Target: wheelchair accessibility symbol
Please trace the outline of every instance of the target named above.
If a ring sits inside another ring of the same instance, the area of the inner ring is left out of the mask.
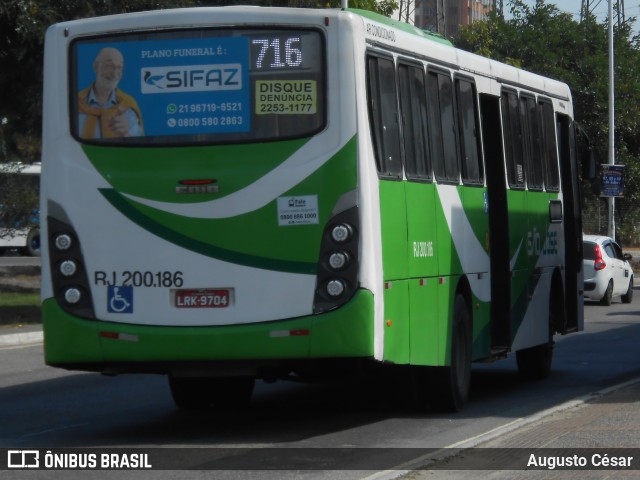
[[[133,313],[133,286],[108,286],[108,313]]]

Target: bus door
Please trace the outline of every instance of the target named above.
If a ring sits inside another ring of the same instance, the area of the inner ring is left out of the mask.
[[[548,339],[548,307],[543,307],[550,298],[549,293],[552,269],[557,263],[557,255],[552,255],[549,241],[553,239],[555,225],[551,223],[550,208],[551,192],[545,189],[544,180],[546,151],[541,126],[541,109],[534,94],[521,92],[520,97],[520,106],[524,152],[524,162],[527,187],[526,192],[526,209],[527,223],[525,239],[522,249],[526,251],[526,289],[519,299],[524,308],[518,309],[521,314],[522,321],[534,328],[527,333],[528,341]]]
[[[507,209],[507,198],[506,177],[504,159],[499,97],[485,94],[480,94],[480,107],[489,211],[489,242],[491,281],[491,351],[498,351],[509,348],[511,340],[510,321],[510,302],[505,300],[511,298],[511,291],[509,256],[509,221]]]
[[[573,124],[568,116],[561,114],[557,114],[556,119],[559,153],[561,182],[564,204],[564,213],[563,217],[565,270],[564,284],[565,296],[565,321],[559,330],[562,334],[571,332],[583,330],[584,323],[583,300],[583,246],[582,237],[581,206],[575,143],[575,132]]]
[[[525,143],[524,117],[518,94],[515,90],[503,89],[501,96],[501,113],[503,124],[503,134],[507,183],[508,187],[506,193],[508,252],[510,275],[510,298],[510,333],[513,338],[525,317],[531,292],[533,267],[535,263],[534,258],[528,250],[528,236],[530,231],[532,218],[528,208],[532,199],[527,190],[526,164],[525,159],[528,154]],[[503,294],[502,298],[507,299]]]

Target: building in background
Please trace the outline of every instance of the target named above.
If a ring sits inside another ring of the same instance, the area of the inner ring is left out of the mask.
[[[449,38],[457,36],[460,25],[468,25],[475,21],[486,20],[489,13],[496,9],[496,0],[414,0],[414,5],[406,1],[401,4],[401,15],[404,6],[405,15],[403,19],[411,21],[410,14],[412,5],[414,15],[412,15],[415,26],[439,33]]]

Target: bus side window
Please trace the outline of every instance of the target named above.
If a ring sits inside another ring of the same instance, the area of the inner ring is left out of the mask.
[[[541,191],[543,183],[542,166],[543,157],[538,113],[535,98],[528,96],[521,96],[520,100],[522,121],[524,142],[524,161],[526,172],[528,189],[534,191]]]
[[[507,171],[507,177],[510,188],[524,188],[525,182],[525,175],[523,163],[523,142],[517,93],[508,91],[503,93],[501,99],[504,130],[505,156]]]
[[[400,85],[400,97],[401,117],[403,121],[403,140],[405,156],[405,171],[408,179],[431,180],[431,167],[428,149],[427,136],[427,114],[424,73],[421,67],[400,64],[398,69]]]
[[[458,155],[453,107],[453,95],[452,80],[448,75],[436,72],[429,72],[428,76],[427,85],[429,120],[429,128],[431,151],[431,156],[434,166],[434,172],[437,180],[449,183],[458,183],[459,177]]]
[[[392,59],[373,56],[369,56],[367,60],[368,66],[368,99],[371,133],[374,143],[377,169],[379,174],[384,177],[402,178],[402,165],[400,151],[400,141],[395,73],[395,67]]]
[[[483,171],[480,152],[478,125],[478,114],[475,89],[473,82],[465,79],[456,79],[456,88],[459,124],[460,128],[460,138],[462,165],[462,177],[463,183],[478,184],[482,184],[484,179]]]
[[[559,192],[559,181],[558,158],[556,136],[555,138],[554,113],[552,103],[545,101],[539,103],[540,107],[541,120],[544,145],[544,180],[547,191]]]

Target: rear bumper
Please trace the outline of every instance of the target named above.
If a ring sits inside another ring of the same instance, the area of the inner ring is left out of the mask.
[[[584,284],[584,293],[585,299],[598,301],[602,299],[606,291],[608,283],[604,281],[599,281],[595,278],[589,280],[585,279]]]
[[[185,327],[145,326],[81,319],[65,313],[58,305],[55,299],[48,299],[43,302],[45,361],[48,365],[77,370],[101,371],[107,373],[125,373],[148,372],[169,373],[177,370],[191,370],[195,373],[210,369],[216,374],[232,373],[243,369],[282,364],[291,361],[302,361],[321,358],[372,357],[374,348],[374,309],[372,292],[360,289],[347,304],[331,312],[292,319],[237,326]]]

